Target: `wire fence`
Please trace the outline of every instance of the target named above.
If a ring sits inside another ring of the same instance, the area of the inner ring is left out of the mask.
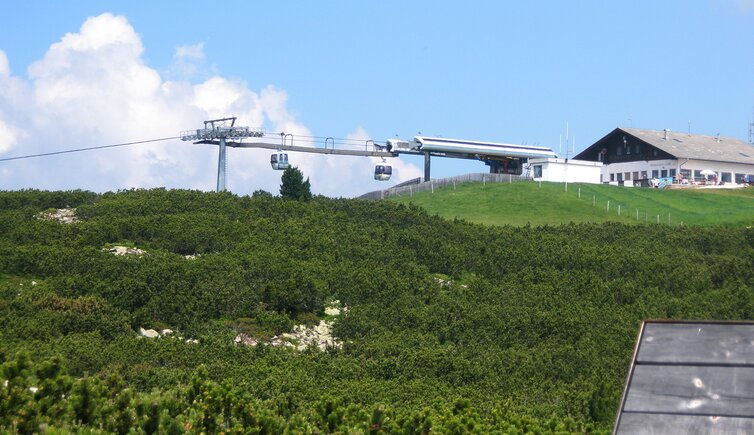
[[[506,174],[474,173],[439,179],[435,179],[425,182],[421,182],[420,179],[415,179],[388,189],[375,191],[359,196],[360,199],[368,199],[375,200],[388,198],[394,196],[412,195],[417,192],[432,191],[437,188],[448,186],[453,186],[454,188],[458,185],[470,182],[480,182],[484,184],[491,183],[510,183],[534,180],[530,176]]]
[[[683,220],[674,219],[672,211],[667,210],[661,211],[655,210],[651,212],[641,208],[629,206],[622,202],[609,198],[600,198],[595,194],[582,193],[582,189],[578,186],[575,190],[579,200],[583,200],[590,201],[593,207],[601,209],[607,214],[611,214],[615,215],[619,218],[630,219],[638,222],[662,224],[675,225],[684,225]],[[568,192],[566,183],[565,193]]]

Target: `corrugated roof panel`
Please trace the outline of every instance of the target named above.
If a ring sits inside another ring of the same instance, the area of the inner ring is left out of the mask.
[[[630,368],[626,386],[614,429],[616,434],[754,433],[754,322],[673,321],[645,321],[642,326]]]

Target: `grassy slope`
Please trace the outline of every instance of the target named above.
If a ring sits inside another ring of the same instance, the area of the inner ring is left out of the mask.
[[[540,188],[537,183],[522,182],[510,184],[494,184],[468,183],[454,187],[435,188],[434,194],[428,191],[390,199],[398,202],[415,204],[446,218],[459,218],[478,223],[498,225],[555,225],[567,223],[618,221],[627,223],[636,222],[636,210],[639,209],[639,221],[656,222],[659,214],[661,223],[668,223],[668,213],[671,224],[712,225],[754,225],[754,188],[734,190],[669,190],[628,188],[605,185],[581,184],[569,184],[567,193],[562,183],[542,183]],[[621,216],[617,215],[619,204],[621,208]],[[606,210],[610,200],[610,212]],[[580,188],[581,200],[577,197]]]

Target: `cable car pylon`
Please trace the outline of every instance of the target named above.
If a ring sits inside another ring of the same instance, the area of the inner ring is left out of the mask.
[[[204,121],[204,128],[195,130],[187,131],[181,133],[181,140],[186,141],[195,141],[195,143],[214,144],[219,145],[218,162],[217,181],[216,192],[226,191],[227,155],[227,146],[234,146],[228,141],[238,140],[246,138],[257,138],[264,137],[264,131],[261,129],[254,129],[247,127],[235,127],[236,117],[230,117]]]

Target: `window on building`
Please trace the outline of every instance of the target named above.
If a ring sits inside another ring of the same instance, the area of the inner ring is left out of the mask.
[[[630,155],[631,153],[631,147],[629,146],[624,145],[626,153],[626,155]]]
[[[640,152],[640,146],[639,144],[635,144],[635,154],[639,154]]]
[[[618,182],[622,182],[623,180],[623,173],[617,173],[617,180]]]
[[[636,171],[632,173],[632,179],[634,180],[638,180],[639,178],[639,173],[640,172]]]
[[[669,176],[671,177],[675,177],[677,173],[676,170],[677,169],[670,169],[669,172]]]
[[[648,178],[648,174],[647,171],[642,171],[641,173],[641,177],[642,179],[646,179]]]
[[[694,179],[696,180],[698,180],[704,177],[702,175],[701,173],[701,170],[694,170]]]
[[[533,174],[534,178],[541,178],[542,176],[542,165],[534,165],[533,168]]]
[[[618,146],[616,151],[616,155],[618,155],[618,156],[622,155],[623,149],[623,147],[622,146]]]
[[[690,169],[681,169],[681,174],[685,180],[691,178],[692,172]]]
[[[668,175],[668,171],[666,170],[661,170],[661,176],[662,178],[666,178]]]
[[[659,176],[659,171],[657,170],[652,170],[652,177],[654,178],[658,178]]]
[[[744,183],[745,174],[741,174],[737,173],[735,175],[735,182],[738,183]]]
[[[725,183],[729,183],[732,182],[732,174],[729,172],[722,172],[721,174],[721,178],[720,180]]]
[[[629,172],[625,172],[624,177],[624,179],[628,181],[629,180],[631,180],[631,173]]]
[[[610,173],[610,181],[613,182],[615,181],[615,175],[614,173]]]

